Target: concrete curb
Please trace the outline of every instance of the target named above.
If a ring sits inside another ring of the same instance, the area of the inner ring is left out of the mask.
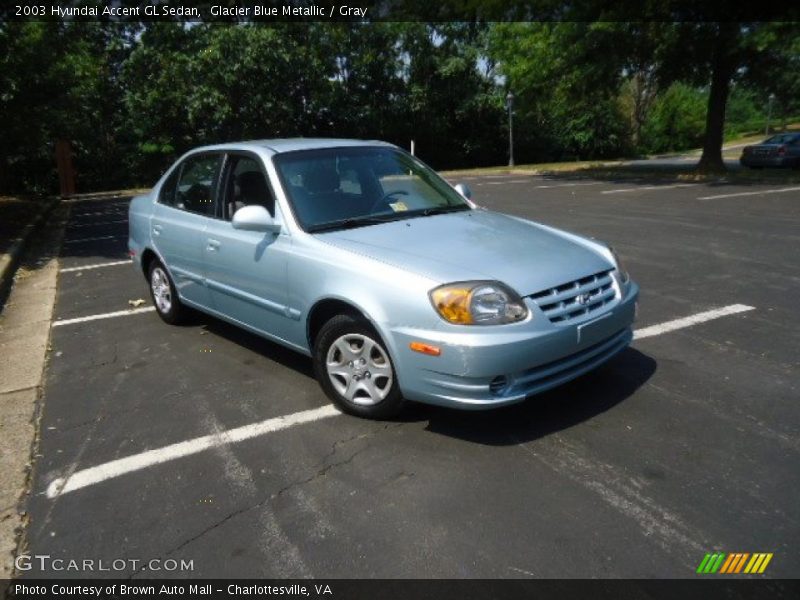
[[[30,491],[32,467],[38,442],[39,424],[42,408],[41,387],[47,361],[52,314],[57,292],[59,257],[69,207],[52,200],[26,228],[18,243],[13,258],[5,264],[28,264],[29,260],[32,267],[25,277],[13,278],[10,266],[4,281],[9,284],[9,294],[0,316],[0,398],[0,598],[3,594],[2,583],[14,576],[14,557],[24,550],[24,536],[28,520],[24,503]]]
[[[61,200],[68,203],[76,203],[84,201],[104,199],[111,199],[129,197],[145,194],[149,192],[152,188],[131,188],[123,190],[113,190],[109,191],[70,195],[61,197]]]
[[[59,202],[59,198],[55,198],[48,201],[33,220],[25,226],[18,237],[5,253],[0,256],[0,299],[10,289],[15,271],[21,257],[31,236],[42,224],[53,209]]]

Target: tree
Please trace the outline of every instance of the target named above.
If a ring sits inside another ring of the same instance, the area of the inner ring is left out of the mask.
[[[51,189],[56,180],[53,156],[54,142],[59,139],[72,140],[79,174],[79,184],[85,188],[97,185],[100,176],[113,183],[121,171],[121,152],[118,146],[118,117],[120,113],[119,66],[129,51],[131,30],[127,25],[92,22],[49,22],[10,22],[0,25],[0,117],[4,125],[4,135],[0,137],[0,186],[5,190],[35,192]]]
[[[697,85],[708,85],[709,89],[703,150],[697,169],[702,172],[725,172],[721,151],[724,133],[726,109],[732,83],[758,72],[765,62],[781,65],[781,70],[797,66],[797,58],[781,48],[791,48],[797,35],[797,24],[755,22],[751,23],[719,22],[684,22],[671,24],[669,35],[665,36],[662,47],[659,68],[662,81],[684,81]],[[792,81],[797,81],[796,71],[787,70],[785,74]],[[789,83],[785,89],[793,87]]]
[[[724,133],[725,113],[732,78],[737,67],[743,58],[740,53],[742,35],[738,24],[726,22],[717,24],[710,38],[713,44],[710,53],[710,65],[711,77],[706,117],[705,134],[701,158],[697,168],[701,172],[725,172],[725,168],[722,156],[722,148]]]
[[[502,95],[491,80],[479,67],[485,41],[486,26],[467,23],[408,23],[401,31],[400,38],[405,107],[397,115],[408,115],[407,139],[415,139],[422,156],[438,168],[454,167],[465,164],[480,165],[490,163],[504,148]]]
[[[679,150],[686,150],[700,146],[703,142],[708,93],[707,89],[677,82],[664,89],[655,100],[642,130],[641,147],[646,153],[658,153]]]
[[[153,179],[178,155],[194,144],[196,133],[189,118],[189,98],[195,82],[191,65],[202,49],[197,28],[188,29],[179,23],[163,21],[147,23],[129,57],[121,66],[121,80],[123,113],[119,135],[123,139],[127,149],[126,162],[129,170],[140,183]]]
[[[775,116],[780,118],[785,129],[788,117],[800,115],[800,49],[800,23],[780,22],[761,27],[754,37],[753,44],[756,48],[757,53],[743,71],[740,78],[742,83],[758,95],[763,106],[767,104],[767,98],[774,94]]]
[[[523,135],[520,140],[523,159],[591,158],[618,155],[628,150],[628,127],[617,100],[620,86],[624,74],[625,54],[619,50],[625,48],[626,30],[618,23],[571,22],[567,23],[497,23],[492,30],[490,48],[508,87],[516,96],[517,113]]]

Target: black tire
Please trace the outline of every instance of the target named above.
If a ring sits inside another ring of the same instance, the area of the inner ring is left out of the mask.
[[[149,266],[148,273],[148,280],[151,299],[156,310],[161,319],[167,323],[173,325],[177,325],[185,322],[188,314],[188,309],[180,301],[174,284],[167,270],[159,260],[153,260]],[[165,284],[168,288],[168,299],[169,305],[166,309],[166,303],[159,301],[156,290],[159,286],[159,282]],[[154,285],[154,278],[158,281]]]
[[[314,372],[320,385],[326,394],[341,411],[357,416],[372,419],[386,419],[397,415],[406,403],[401,395],[395,371],[384,342],[368,321],[362,317],[348,314],[341,314],[332,318],[323,325],[314,342],[313,355]],[[355,357],[366,350],[369,354],[362,366],[353,366],[340,350],[342,343],[355,342],[348,345]],[[345,375],[329,374],[327,364],[330,351],[334,361],[341,361],[343,370],[348,372],[350,379]],[[343,387],[350,391],[351,379],[355,381],[353,398],[349,398],[340,391]],[[372,375],[371,367],[378,371],[378,375]],[[372,341],[373,346],[369,346],[366,340]],[[337,346],[332,351],[332,346],[338,342]],[[384,396],[377,400],[375,396]]]

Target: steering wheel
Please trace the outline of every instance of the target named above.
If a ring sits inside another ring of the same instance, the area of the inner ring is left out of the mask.
[[[370,214],[376,212],[378,208],[384,206],[388,206],[389,202],[388,202],[393,196],[400,195],[408,195],[410,192],[403,190],[395,190],[386,193],[378,200],[373,204],[370,210]]]

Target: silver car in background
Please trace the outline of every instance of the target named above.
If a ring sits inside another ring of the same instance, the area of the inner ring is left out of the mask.
[[[164,322],[178,323],[190,308],[211,314],[311,357],[320,386],[337,406],[349,413],[375,419],[395,415],[406,400],[470,409],[483,409],[511,404],[580,376],[611,358],[631,343],[638,291],[612,249],[605,244],[530,221],[481,209],[470,201],[466,186],[453,187],[413,156],[388,143],[327,139],[288,139],[236,143],[198,148],[180,158],[148,194],[134,198],[129,209],[129,248],[136,266],[148,279],[154,305]]]

